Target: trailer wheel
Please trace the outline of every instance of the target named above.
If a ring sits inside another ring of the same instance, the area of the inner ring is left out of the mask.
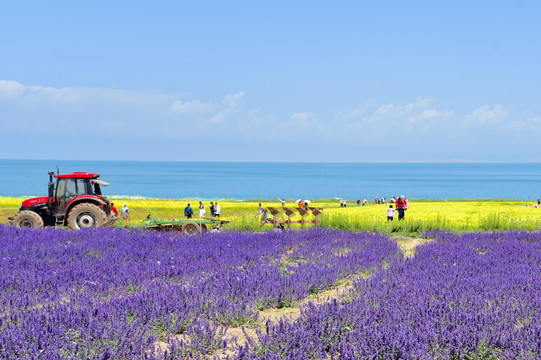
[[[40,215],[33,211],[23,210],[16,214],[11,222],[11,224],[19,228],[33,228],[37,229],[39,228],[43,228],[44,224],[43,220]]]
[[[190,221],[186,222],[182,225],[182,232],[185,234],[191,235],[202,232],[198,224],[194,222]]]
[[[207,225],[205,224],[201,224],[201,234],[206,234],[208,230],[207,227]]]
[[[78,230],[82,228],[100,227],[104,226],[107,222],[107,216],[105,212],[97,206],[93,204],[89,203],[83,203],[76,206],[69,212],[67,222],[70,229],[74,230]]]

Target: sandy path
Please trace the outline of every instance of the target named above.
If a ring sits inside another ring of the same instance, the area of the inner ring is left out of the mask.
[[[257,325],[253,327],[244,327],[244,332],[241,327],[228,328],[225,333],[222,339],[227,341],[228,346],[213,353],[208,355],[207,358],[211,359],[215,358],[222,359],[233,356],[237,346],[244,346],[247,341],[247,336],[253,340],[257,339],[256,330],[264,331],[266,322],[270,319],[274,324],[282,319],[292,321],[296,320],[300,315],[300,308],[310,302],[317,304],[321,304],[331,301],[335,299],[339,300],[348,294],[352,288],[355,280],[362,278],[366,279],[371,276],[371,272],[367,271],[362,274],[349,277],[339,282],[337,286],[306,298],[298,302],[298,307],[292,308],[270,308],[260,311]],[[433,239],[429,239],[401,236],[395,236],[394,239],[406,258],[415,257],[416,248],[421,245],[433,241]],[[158,342],[154,345],[164,351],[168,348],[168,344],[164,342]],[[178,335],[176,339],[189,341],[189,337],[185,335]],[[290,252],[282,256],[281,260],[285,262]]]

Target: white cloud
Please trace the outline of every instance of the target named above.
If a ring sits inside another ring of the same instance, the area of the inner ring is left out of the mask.
[[[426,109],[419,113],[412,114],[408,119],[409,123],[418,131],[423,134],[427,134],[435,132],[439,132],[437,130],[448,129],[449,124],[448,120],[453,118],[454,111],[445,111],[441,112],[436,110],[430,109]]]
[[[314,114],[309,112],[295,112],[290,118],[290,122],[287,123],[290,125],[294,125],[303,127],[307,126],[311,126],[312,127],[317,125],[318,124],[317,119],[316,119]]]
[[[362,106],[351,109],[341,110],[335,114],[334,118],[337,120],[342,120],[349,121],[357,118],[364,114],[372,107],[376,105],[376,102],[373,100],[369,100],[367,103]]]
[[[417,97],[416,100],[415,107],[419,109],[424,109],[429,107],[432,102],[432,100],[427,98]]]
[[[0,80],[0,100],[7,99],[14,99],[18,98],[23,94],[25,90],[25,86],[15,81],[4,80]]]
[[[221,102],[203,101],[196,99],[186,101],[178,100],[174,101],[170,106],[167,115],[189,117],[197,117],[199,121],[206,123],[219,124],[223,123],[232,118],[240,111],[244,101],[244,92],[241,91],[232,95],[226,95]]]
[[[0,80],[0,99],[17,100],[25,101],[28,104],[33,104],[39,102],[62,102],[66,103],[73,102],[78,102],[84,99],[84,93],[96,92],[96,89],[86,89],[82,88],[78,89],[70,88],[56,88],[40,86],[27,86],[15,81],[4,80]]]
[[[450,126],[449,121],[454,116],[454,111],[441,111],[431,108],[432,100],[427,98],[417,97],[414,102],[403,104],[395,104],[391,103],[382,105],[374,109],[371,113],[365,112],[362,117],[349,121],[344,125],[346,132],[358,135],[366,136],[368,142],[378,142],[382,137],[389,136],[394,136],[398,134],[414,137],[433,134],[440,136],[448,130]]]
[[[222,106],[221,106],[219,111],[211,118],[211,122],[215,124],[219,124],[223,123],[227,120],[234,116],[239,112],[244,101],[244,92],[241,91],[233,95],[227,95],[222,102]]]
[[[531,132],[537,132],[537,133],[541,132],[541,117],[534,117],[530,118],[527,118],[523,120],[514,120],[509,123],[510,129],[516,133]],[[536,134],[539,135],[541,134]]]
[[[313,112],[295,112],[287,119],[279,121],[275,124],[268,126],[270,133],[274,139],[279,139],[293,143],[299,141],[303,142],[307,141],[312,142],[321,142],[325,143],[332,142],[340,132],[339,127],[332,129],[329,124],[321,121],[318,118]]]
[[[65,136],[79,134],[82,129],[93,129],[105,136],[135,134],[146,136],[158,132],[152,125],[160,125],[159,113],[178,95],[172,94],[149,92],[140,92],[103,88],[57,88],[41,86],[29,86],[13,81],[1,80],[0,86],[0,118],[3,131],[49,134],[52,129],[61,129]]]
[[[253,143],[263,146],[271,145],[295,155],[299,159],[318,160],[310,157],[310,153],[327,153],[327,148],[349,147],[360,151],[353,151],[350,158],[354,159],[357,154],[369,154],[371,150],[385,148],[390,154],[398,137],[407,144],[400,151],[406,151],[411,148],[465,147],[474,148],[478,140],[488,137],[497,141],[513,133],[515,139],[530,141],[541,132],[541,117],[525,112],[510,119],[510,112],[502,105],[484,105],[464,114],[457,114],[453,109],[438,109],[430,98],[418,97],[411,102],[378,104],[372,100],[360,105],[354,104],[348,109],[330,109],[328,116],[305,108],[282,115],[277,108],[275,113],[263,110],[263,104],[250,105],[246,94],[241,91],[224,95],[217,100],[202,99],[174,93],[142,92],[103,88],[57,88],[41,86],[28,86],[14,81],[0,80],[0,131],[7,136],[3,150],[16,148],[16,144],[6,142],[16,135],[26,136],[51,134],[52,128],[67,138],[75,138],[85,129],[92,129],[95,140],[128,139],[135,152],[139,143],[159,148],[166,146],[174,152],[182,143],[185,148],[196,148],[204,136],[210,136],[223,147],[231,145],[254,158]]]
[[[489,105],[485,105],[476,109],[470,114],[465,117],[463,123],[467,125],[470,124],[478,124],[483,125],[491,123],[493,124],[502,121],[507,116],[508,112],[502,105],[495,105],[492,109]]]
[[[238,124],[238,130],[247,133],[259,131],[264,128],[276,124],[277,120],[275,116],[271,114],[262,114],[260,107],[247,112],[245,116],[239,117]]]
[[[177,100],[172,103],[170,107],[170,114],[206,114],[210,113],[215,110],[216,106],[210,102],[202,102],[196,99],[190,101],[182,102],[181,100]]]

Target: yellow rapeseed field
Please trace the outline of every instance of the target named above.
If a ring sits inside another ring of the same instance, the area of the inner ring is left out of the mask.
[[[405,223],[414,224],[422,229],[446,229],[460,231],[483,230],[504,230],[508,229],[535,230],[539,229],[541,225],[541,209],[534,207],[533,203],[518,201],[433,201],[419,202],[411,201],[405,216]],[[388,205],[357,206],[342,208],[331,209],[327,211],[330,223],[348,222],[350,228],[359,229],[378,230],[378,226],[384,228],[380,230],[399,227],[396,223],[397,212],[393,223],[389,223],[386,218]]]
[[[355,203],[349,203],[347,207],[340,207],[337,200],[314,200],[309,206],[323,208],[322,226],[344,229],[395,232],[417,232],[430,229],[460,231],[497,230],[515,229],[524,230],[536,230],[541,228],[541,209],[534,207],[534,203],[522,201],[489,200],[441,201],[411,201],[404,220],[401,225],[396,219],[392,223],[387,221],[387,205],[383,204],[377,205],[372,202],[365,206],[359,206]],[[183,208],[190,203],[197,218],[199,200],[125,199],[116,199],[112,199],[118,209],[126,202],[131,210],[131,225],[138,225],[149,213],[153,218],[168,219],[183,219]],[[221,207],[221,218],[234,221],[227,227],[234,229],[259,230],[259,219],[257,212],[259,201],[229,201],[218,201]],[[20,203],[25,199],[17,198],[0,197],[0,223],[8,223],[7,217],[16,213]],[[261,202],[263,206],[281,208],[281,204],[277,200]],[[204,201],[208,217],[210,213],[209,209],[210,201]],[[285,206],[296,208],[291,199]]]

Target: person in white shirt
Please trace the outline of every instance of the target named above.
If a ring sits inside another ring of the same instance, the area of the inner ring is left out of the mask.
[[[204,218],[206,213],[206,210],[203,204],[201,203],[203,202],[199,202],[199,218]]]
[[[121,209],[121,216],[123,220],[129,220],[129,217],[130,211],[127,205],[127,203],[124,203],[122,208]]]
[[[387,219],[388,221],[392,221],[394,220],[394,216],[395,210],[393,207],[393,205],[389,205],[389,206],[387,214]]]

